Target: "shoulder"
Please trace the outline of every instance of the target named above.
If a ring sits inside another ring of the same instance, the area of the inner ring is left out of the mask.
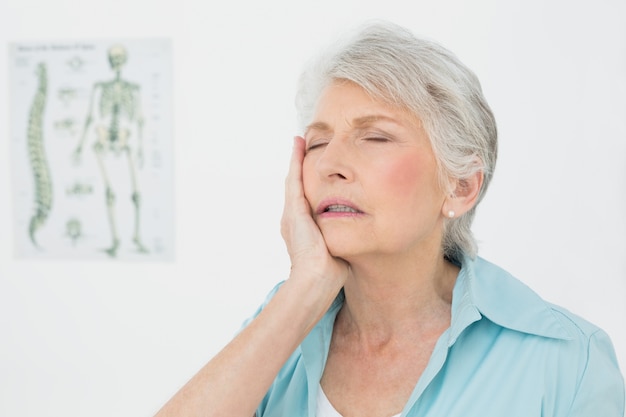
[[[590,416],[594,415],[611,416],[624,416],[625,404],[625,392],[623,376],[620,371],[618,362],[613,345],[607,333],[597,326],[559,306],[551,305],[553,311],[573,336],[567,343],[564,350],[565,354],[561,360],[562,368],[568,368],[576,372],[576,385],[575,396],[568,415],[575,416]]]
[[[543,339],[544,345],[552,345],[558,350],[560,357],[566,358],[571,368],[577,363],[581,373],[587,369],[590,357],[594,355],[605,355],[606,365],[618,371],[617,359],[609,336],[598,326],[562,307],[546,301],[525,284],[503,269],[481,258],[469,260],[464,266],[470,298],[481,315],[497,325],[525,335],[535,336]]]
[[[466,260],[464,266],[468,289],[472,300],[482,315],[504,327],[530,334],[557,339],[569,340],[578,339],[582,341],[589,340],[593,334],[602,331],[599,327],[564,308],[546,301],[524,283],[502,268],[482,258],[477,258],[473,260]]]
[[[555,397],[571,399],[568,416],[584,416],[599,415],[622,416],[624,411],[624,382],[610,338],[602,329],[583,318],[560,306],[547,302],[522,282],[503,269],[481,258],[468,261],[466,272],[470,296],[481,315],[498,326],[511,330],[520,335],[520,339],[539,347],[535,352],[544,355],[544,378],[553,381]]]
[[[125,80],[122,80],[121,83],[122,84],[124,88],[126,88],[130,90],[138,90],[140,89],[140,85],[136,83]]]

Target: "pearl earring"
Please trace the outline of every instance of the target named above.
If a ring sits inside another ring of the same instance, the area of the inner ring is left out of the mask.
[[[455,211],[453,210],[449,210],[448,213],[448,217],[450,218],[454,218],[455,216]]]

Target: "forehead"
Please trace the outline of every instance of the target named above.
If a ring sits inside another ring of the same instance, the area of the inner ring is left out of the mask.
[[[313,130],[332,130],[333,126],[342,124],[354,129],[364,128],[371,125],[392,124],[421,127],[421,120],[411,112],[398,106],[393,105],[381,99],[372,96],[363,88],[351,81],[341,80],[332,83],[323,89],[317,102],[311,123],[306,126],[306,131]]]

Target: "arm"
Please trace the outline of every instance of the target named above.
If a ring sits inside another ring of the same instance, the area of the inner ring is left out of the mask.
[[[81,134],[79,142],[73,154],[75,162],[79,162],[81,155],[84,142],[87,136],[88,129],[93,121],[93,108],[97,93],[100,87],[100,83],[96,83],[92,89],[89,102],[89,107],[87,116]]]
[[[135,107],[135,111],[137,119],[137,133],[138,137],[137,150],[136,154],[137,156],[137,165],[140,170],[143,166],[144,161],[143,144],[143,129],[145,120],[142,109],[141,94],[141,88],[137,85],[133,85],[133,90]]]
[[[302,188],[302,163],[304,156],[304,140],[296,138],[288,176],[286,182],[285,206],[281,226],[281,231],[289,252],[292,264],[290,276],[259,315],[232,341],[193,377],[158,413],[156,417],[183,416],[209,416],[248,417],[252,416],[284,363],[327,310],[343,285],[349,272],[348,266],[344,261],[334,258],[329,254],[322,236],[310,214],[310,209]]]

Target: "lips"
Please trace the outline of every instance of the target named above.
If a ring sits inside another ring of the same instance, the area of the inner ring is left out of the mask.
[[[341,212],[348,213],[359,213],[359,211],[351,207],[343,205],[335,204],[327,207],[323,212],[332,212],[343,213]]]
[[[349,215],[364,214],[364,212],[351,202],[346,200],[333,198],[334,199],[327,199],[321,202],[317,207],[316,214],[321,215],[326,214],[330,215],[334,214],[339,215]]]

